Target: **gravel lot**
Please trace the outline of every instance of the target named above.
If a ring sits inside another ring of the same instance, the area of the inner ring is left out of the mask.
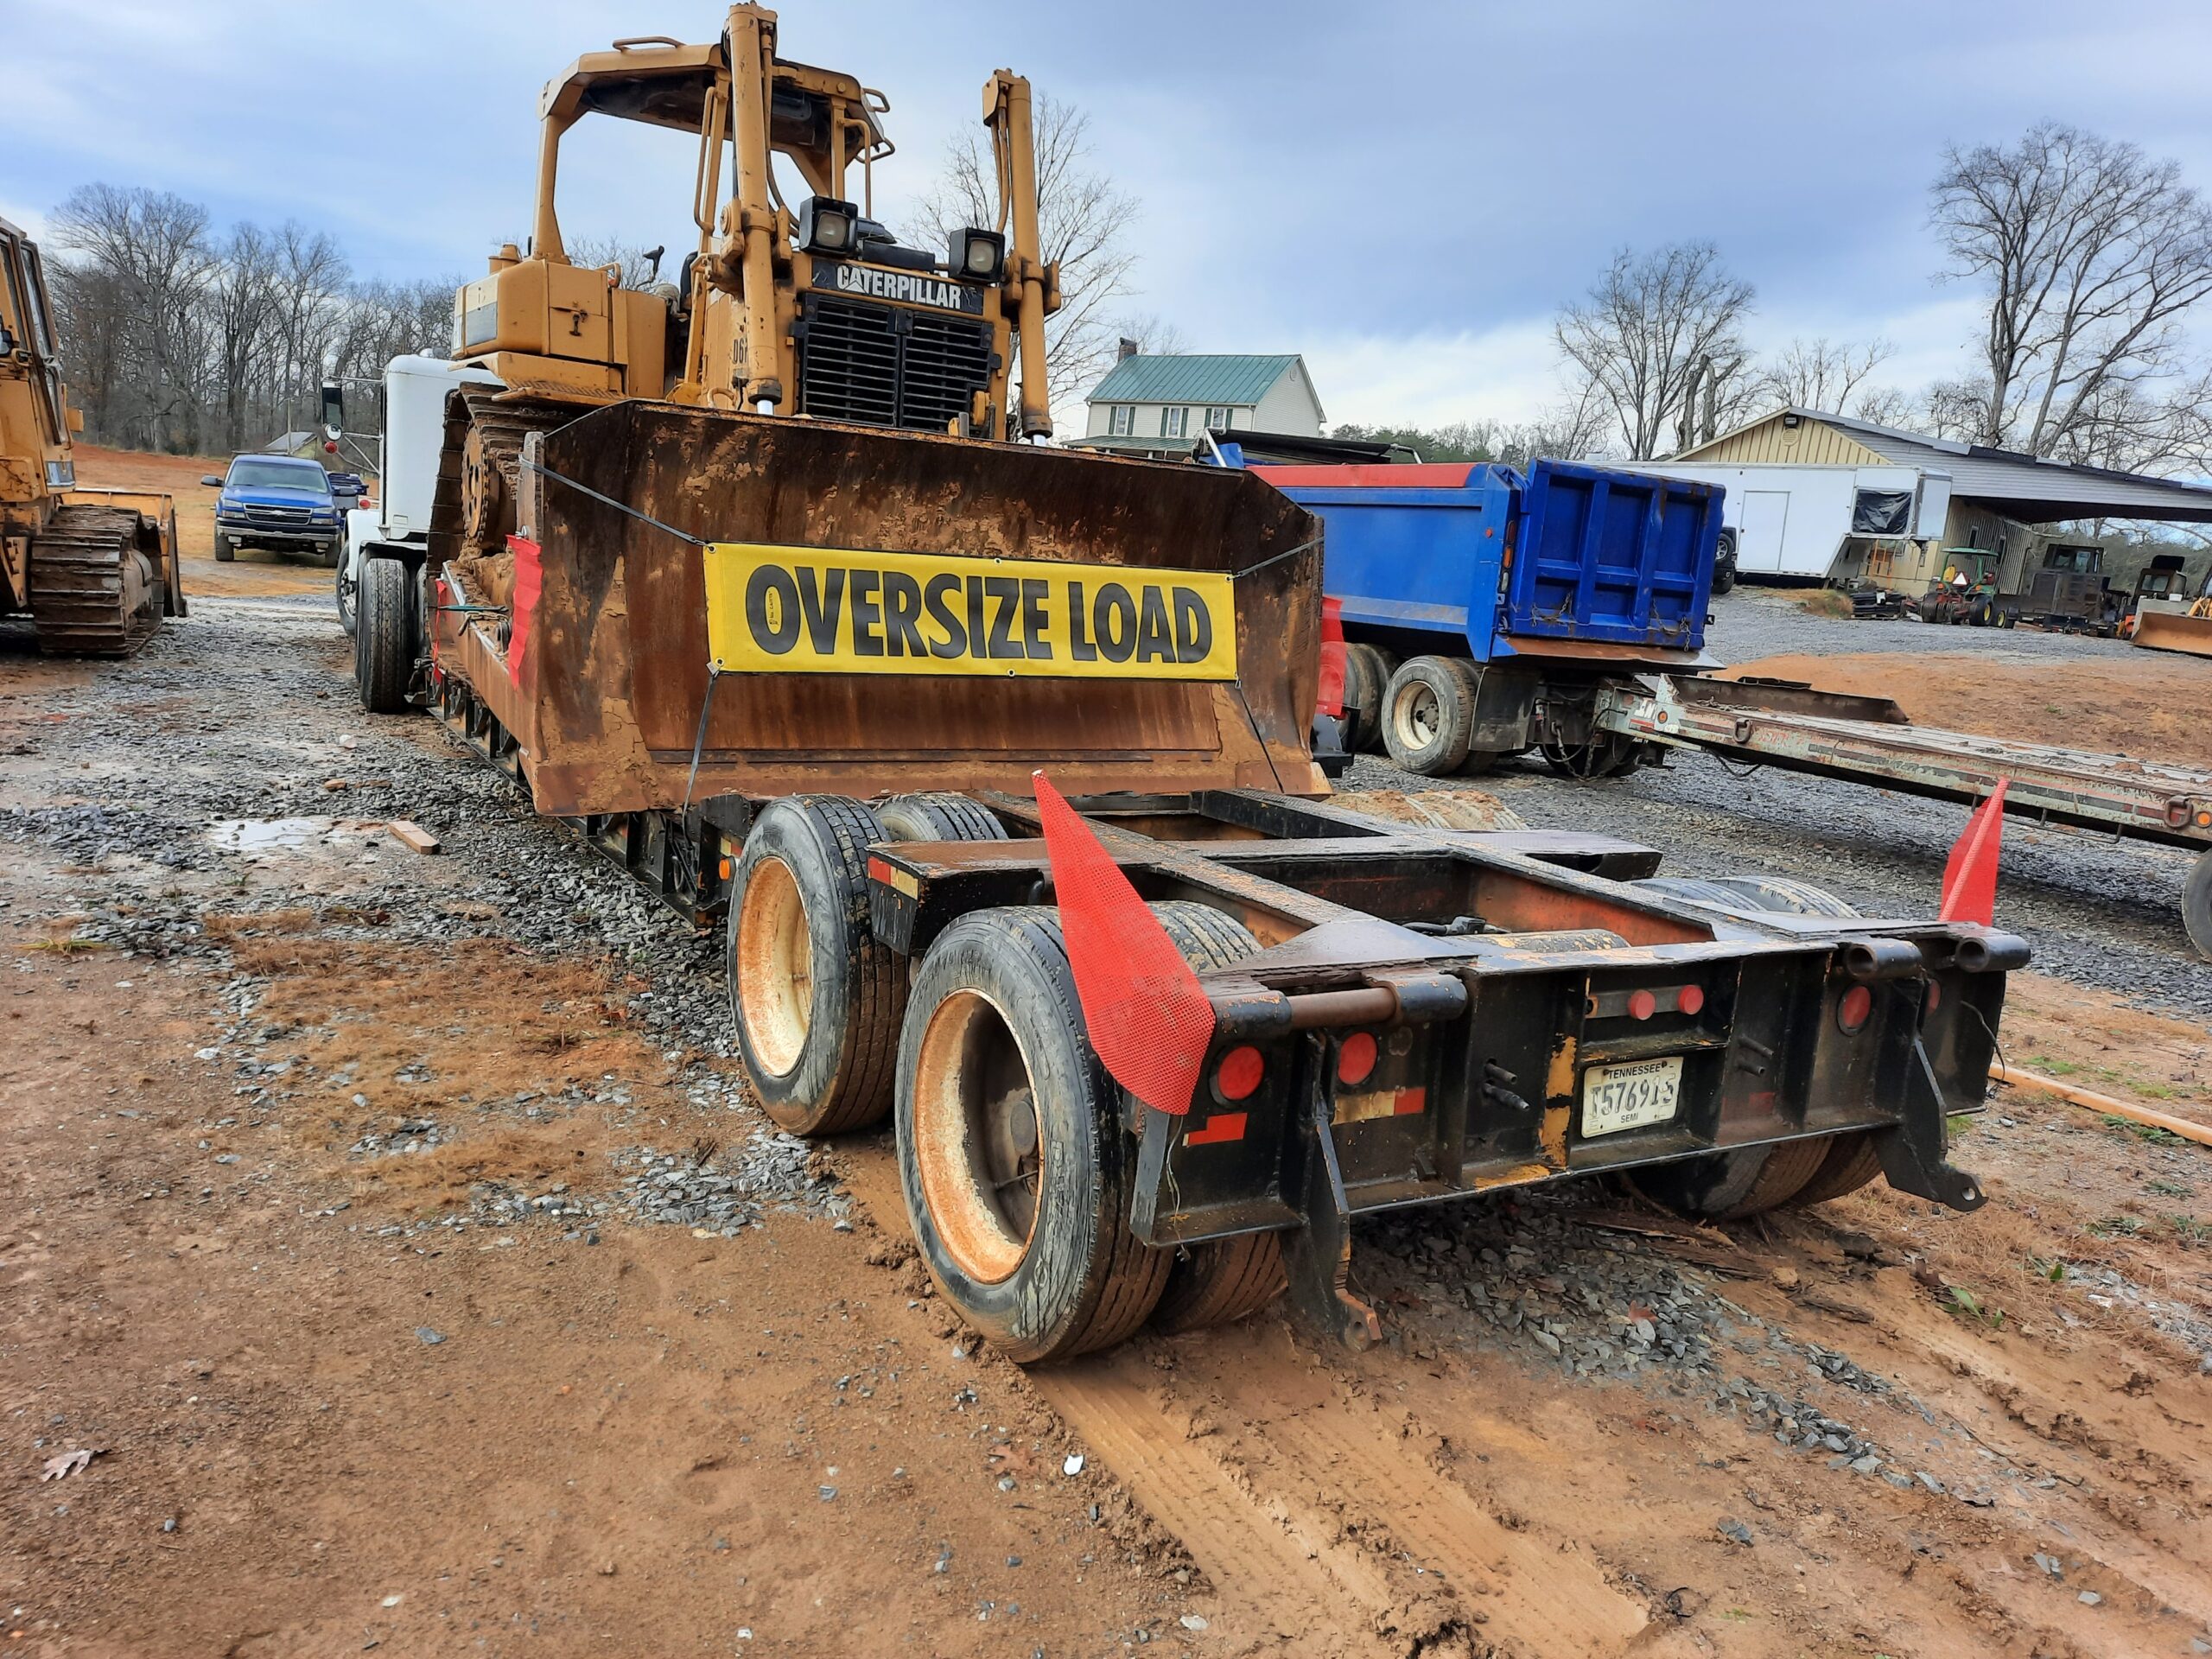
[[[1622,780],[1584,782],[1559,779],[1532,757],[1508,763],[1472,785],[1499,795],[1534,826],[1587,830],[1643,842],[1664,852],[1669,873],[1702,875],[1755,870],[1819,882],[1871,914],[1923,914],[1936,908],[1947,854],[1967,820],[1965,807],[1767,769],[1740,775],[1709,756],[1681,755]],[[2212,966],[2195,957],[2181,929],[2177,906],[2190,857],[2183,852],[2006,820],[1997,921],[2031,939],[2037,969],[2113,991],[2145,1005],[2212,1020]],[[1717,601],[1707,649],[1732,664],[1783,654],[1900,653],[1899,673],[1910,672],[1906,653],[1986,652],[1993,660],[2049,659],[2053,664],[2134,651],[2124,642],[2025,630],[1936,629],[1908,622],[1863,623],[1807,615],[1789,592],[1740,590]],[[1433,788],[1376,757],[1362,757],[1349,777],[1352,788]]]

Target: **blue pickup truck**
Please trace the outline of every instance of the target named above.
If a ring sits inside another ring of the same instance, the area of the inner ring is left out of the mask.
[[[1556,770],[1579,777],[1620,775],[1644,760],[1642,745],[1595,724],[1596,691],[1609,677],[1713,667],[1702,651],[1724,499],[1719,487],[1575,462],[1536,460],[1524,470],[1492,463],[1389,462],[1334,442],[1221,431],[1209,439],[1220,464],[1249,468],[1314,512],[1324,523],[1325,593],[1338,601],[1346,644],[1344,742],[1350,751],[1383,749],[1399,766],[1427,776],[1484,771],[1505,756],[1535,751]]]
[[[203,475],[201,484],[219,490],[215,508],[214,558],[231,563],[239,549],[257,548],[283,553],[309,551],[327,569],[337,566],[344,549],[343,520],[325,467],[313,460],[282,455],[252,454],[234,457],[226,476]]]

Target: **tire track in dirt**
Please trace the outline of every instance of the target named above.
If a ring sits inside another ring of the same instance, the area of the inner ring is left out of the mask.
[[[1567,1539],[1550,1536],[1516,1516],[1510,1526],[1433,1465],[1433,1438],[1408,1434],[1392,1414],[1349,1393],[1326,1367],[1300,1351],[1280,1325],[1261,1321],[1179,1339],[1148,1339],[1071,1364],[1030,1371],[1030,1385],[1105,1461],[1160,1524],[1174,1533],[1224,1599],[1224,1636],[1336,1654],[1522,1653],[1556,1659],[1619,1654],[1645,1630],[1646,1615]],[[880,1144],[840,1147],[839,1163],[855,1196],[886,1231],[904,1236],[907,1224],[893,1148]]]

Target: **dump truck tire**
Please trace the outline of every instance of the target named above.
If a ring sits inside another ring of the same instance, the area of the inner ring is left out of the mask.
[[[1470,762],[1469,746],[1475,717],[1476,690],[1471,664],[1459,659],[1422,655],[1408,660],[1390,679],[1383,706],[1382,738],[1390,760],[1402,769],[1425,776],[1444,776],[1458,772]]]
[[[363,709],[372,713],[393,713],[404,711],[416,658],[415,572],[406,563],[393,558],[365,561],[356,594],[355,661],[357,690]]]
[[[887,840],[899,842],[990,842],[1007,839],[1007,830],[993,812],[966,798],[946,791],[895,795],[874,804],[872,809]]]
[[[1173,1263],[1150,1323],[1156,1328],[1173,1333],[1232,1322],[1265,1307],[1284,1291],[1287,1282],[1279,1233],[1270,1230],[1193,1243],[1173,1253]],[[1197,970],[1230,965],[1257,951],[1257,940],[1239,921],[1206,905],[1193,901],[1167,901],[1149,906],[1187,962]]]
[[[1137,1144],[1122,1123],[1120,1093],[1090,1047],[1056,910],[1042,906],[989,909],[963,917],[934,941],[917,971],[899,1046],[896,1126],[902,1185],[918,1251],[936,1285],[972,1326],[1010,1357],[1025,1365],[1059,1360],[1119,1343],[1139,1329],[1159,1300],[1173,1262],[1172,1253],[1144,1246],[1128,1228]]]
[[[1634,1187],[1646,1198],[1682,1216],[1709,1220],[1740,1220],[1777,1208],[1791,1201],[1820,1173],[1830,1150],[1830,1138],[1815,1137],[1770,1146],[1745,1147],[1638,1170],[1629,1177]]]
[[[830,1135],[862,1128],[880,1121],[891,1106],[893,1071],[908,978],[906,960],[873,938],[869,918],[867,847],[886,837],[868,807],[842,797],[801,794],[774,801],[764,809],[746,839],[730,889],[726,957],[728,990],[740,1053],[757,1099],[779,1126],[797,1135]]]
[[[1867,1132],[1835,1136],[1827,1143],[1827,1155],[1814,1175],[1789,1200],[1791,1207],[1807,1207],[1840,1198],[1869,1185],[1882,1169],[1874,1136]]]
[[[1379,648],[1362,642],[1346,645],[1344,696],[1344,743],[1347,753],[1373,753],[1380,742],[1383,706],[1393,670],[1389,660]]]

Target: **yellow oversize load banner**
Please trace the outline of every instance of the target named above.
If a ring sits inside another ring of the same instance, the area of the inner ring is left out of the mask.
[[[1236,677],[1234,601],[1228,575],[1141,567],[842,550],[746,543],[713,543],[704,549],[709,645],[716,671],[1022,677],[1229,681]]]

